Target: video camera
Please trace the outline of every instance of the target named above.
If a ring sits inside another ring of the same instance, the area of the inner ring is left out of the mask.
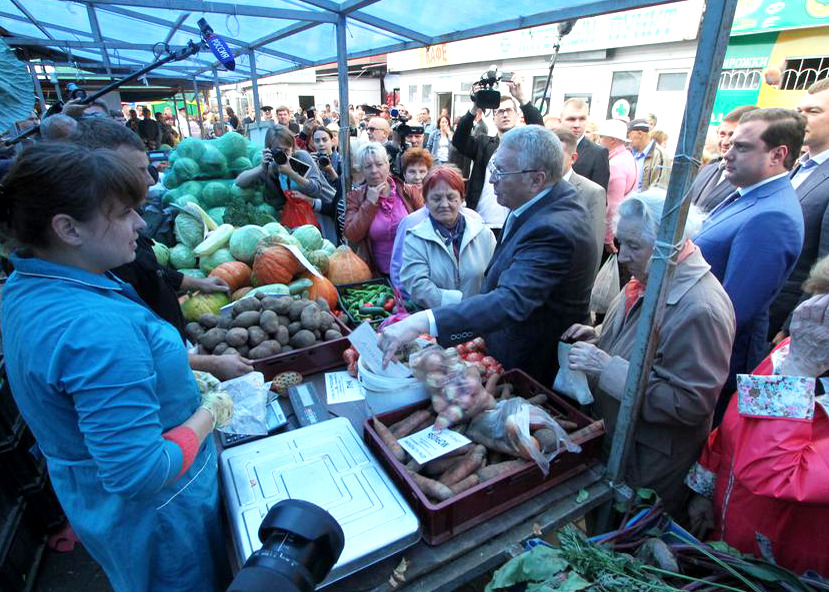
[[[389,113],[392,121],[397,122],[392,125],[392,131],[399,135],[401,147],[405,146],[405,138],[410,135],[419,134],[423,134],[425,130],[422,125],[409,125],[408,121],[411,121],[411,117],[404,115],[398,108],[392,108]]]
[[[325,510],[311,503],[293,499],[280,501],[272,507],[260,525],[258,534],[263,547],[251,555],[237,574],[226,592],[313,592],[318,584],[323,581],[338,560],[343,550],[345,541],[343,530],[335,519]]]
[[[498,109],[501,99],[501,94],[497,87],[500,82],[511,82],[515,74],[511,72],[500,72],[496,66],[492,65],[489,70],[482,74],[480,80],[473,84],[470,94],[470,97],[477,107],[483,109]]]

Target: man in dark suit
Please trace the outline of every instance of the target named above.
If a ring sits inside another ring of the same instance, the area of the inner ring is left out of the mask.
[[[527,124],[535,124],[543,126],[543,119],[539,110],[527,101],[520,78],[516,77],[513,81],[507,83],[512,97],[502,97],[501,103],[493,116],[497,132],[496,137],[475,135],[473,131],[479,107],[475,105],[460,119],[452,139],[453,146],[463,155],[471,159],[474,165],[466,189],[466,206],[477,211],[487,223],[500,226],[503,221],[499,216],[493,193],[487,182],[487,165],[498,147],[502,135],[514,128],[519,118],[516,105],[516,100]]]
[[[489,353],[501,362],[506,369],[520,368],[547,386],[551,384],[557,370],[557,346],[560,335],[573,323],[587,320],[590,294],[598,252],[589,215],[570,184],[562,182],[563,154],[560,142],[552,132],[540,126],[525,126],[506,133],[491,163],[490,177],[500,204],[508,208],[510,212],[492,259],[486,271],[480,293],[457,304],[417,313],[385,329],[379,344],[388,361],[400,346],[425,332],[435,335],[442,346],[453,346],[480,335],[485,338]]]
[[[610,174],[608,150],[596,144],[584,136],[589,113],[589,107],[583,99],[575,98],[566,100],[562,107],[560,119],[563,126],[571,131],[578,139],[577,147],[578,159],[573,167],[576,173],[598,184],[607,192]]]
[[[742,114],[758,109],[754,106],[742,106],[733,110],[726,115],[717,130],[719,156],[700,170],[689,191],[691,202],[704,212],[709,212],[737,189],[725,177],[723,155],[729,150],[732,136]]]
[[[808,149],[808,153],[801,157],[792,172],[791,177],[803,212],[805,229],[804,242],[800,257],[780,293],[771,306],[770,315],[769,337],[777,341],[786,336],[782,333],[787,325],[787,320],[803,296],[801,285],[806,280],[813,265],[829,252],[829,79],[824,79],[812,84],[801,99],[797,111],[806,117],[806,132],[803,143]]]
[[[800,254],[804,235],[803,213],[787,173],[799,155],[805,129],[805,118],[794,111],[783,109],[759,109],[742,115],[731,141],[731,148],[724,154],[726,178],[739,189],[713,210],[694,240],[729,296],[734,307],[737,327],[729,374],[715,412],[715,424],[721,419],[736,384],[736,374],[750,372],[766,354],[770,305],[787,278]]]

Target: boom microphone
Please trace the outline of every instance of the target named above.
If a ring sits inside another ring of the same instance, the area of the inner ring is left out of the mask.
[[[206,19],[202,18],[198,22],[199,27],[202,39],[225,69],[231,71],[235,70],[235,60],[231,48],[222,38],[215,34],[211,27],[207,23]]]

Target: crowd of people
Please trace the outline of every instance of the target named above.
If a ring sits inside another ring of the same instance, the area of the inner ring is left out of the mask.
[[[477,105],[456,119],[423,109],[404,126],[389,108],[334,105],[317,114],[263,106],[260,119],[268,124],[261,164],[235,178],[240,189],[262,185],[265,200],[286,220],[303,206],[331,242],[350,244],[378,277],[387,277],[413,306],[413,314],[383,330],[379,345],[389,361],[402,345],[426,332],[448,347],[483,335],[491,356],[550,387],[558,371],[558,342],[572,342],[566,367],[585,373],[595,400],[591,411],[613,431],[635,341],[672,164],[654,118],[592,122],[587,102],[570,98],[557,116],[542,117],[515,76],[489,122]],[[40,138],[5,165],[0,183],[0,221],[15,244],[0,309],[7,373],[16,399],[48,462],[52,481],[74,529],[113,582],[124,589],[209,590],[226,577],[226,560],[220,537],[215,449],[208,433],[222,418],[216,401],[201,394],[194,370],[225,380],[251,371],[251,362],[240,356],[188,356],[177,295],[181,290],[228,291],[223,280],[191,278],[157,264],[138,209],[156,180],[145,151],[164,142],[169,127],[200,135],[204,128],[187,116],[173,123],[146,110],[120,121],[100,105],[72,105],[41,122]],[[829,432],[821,378],[829,366],[829,79],[812,84],[795,110],[740,107],[719,125],[717,153],[700,171],[686,197],[692,204],[680,242],[671,248],[676,262],[626,473],[629,485],[654,488],[674,517],[699,535],[720,538],[742,551],[776,558],[783,566],[829,573],[820,516],[829,513],[826,463]],[[591,295],[601,266],[618,266],[623,283],[600,320],[591,315]],[[353,156],[348,163],[339,155],[339,132],[347,126]],[[255,120],[250,110],[242,121],[229,109],[224,120],[236,130]]]

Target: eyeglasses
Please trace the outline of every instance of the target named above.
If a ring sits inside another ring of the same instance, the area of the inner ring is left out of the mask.
[[[511,108],[504,108],[502,109],[498,109],[495,111],[495,115],[501,115],[501,116],[515,113],[515,109]]]
[[[536,172],[542,172],[537,170],[532,169],[516,171],[500,171],[491,161],[487,167],[489,171],[490,175],[490,179],[494,181],[498,181],[505,176],[510,175],[529,173]]]

